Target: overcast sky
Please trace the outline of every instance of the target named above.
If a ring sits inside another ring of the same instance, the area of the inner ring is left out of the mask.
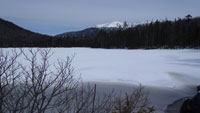
[[[98,24],[108,23],[114,21],[127,21],[131,23],[140,22],[144,22],[153,20],[157,19],[161,20],[167,18],[172,20],[178,17],[183,18],[185,15],[190,14],[194,17],[196,16],[200,16],[200,0],[0,0],[0,18],[2,18],[14,22],[14,23],[32,31],[41,33],[46,34],[53,35],[68,31],[80,30],[85,28],[94,26]]]

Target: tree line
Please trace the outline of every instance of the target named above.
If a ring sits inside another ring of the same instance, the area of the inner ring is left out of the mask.
[[[13,38],[6,37],[2,34],[0,34],[1,41],[0,44],[1,47],[81,47],[104,48],[126,48],[130,49],[141,48],[147,48],[145,49],[152,48],[200,48],[200,18],[198,17],[194,18],[193,19],[191,15],[187,15],[184,19],[179,18],[172,21],[167,20],[160,21],[156,20],[149,23],[138,25],[137,26],[124,29],[119,27],[119,30],[113,31],[108,31],[101,29],[96,36],[88,37],[90,36],[84,37],[66,37],[62,38],[62,37],[38,36],[33,36],[29,34],[24,36],[16,36]]]
[[[157,21],[144,24],[129,28],[111,32],[107,32],[103,30],[102,29],[96,37],[81,37],[71,38],[72,44],[72,45],[84,47],[105,48],[126,48],[130,49],[141,48],[147,48],[145,49],[152,48],[199,48],[200,46],[200,18],[196,18],[186,17],[183,19],[179,18],[172,21],[167,20],[167,19],[163,21]]]

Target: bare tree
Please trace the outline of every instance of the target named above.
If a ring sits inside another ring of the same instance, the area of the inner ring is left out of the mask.
[[[19,57],[20,53],[17,53],[16,50],[13,50],[12,53],[9,54],[8,52],[3,52],[2,48],[0,51],[0,113],[4,113],[8,111],[5,109],[6,101],[6,100],[8,96],[12,91],[15,87],[16,85],[15,81],[17,81],[17,80],[20,76],[20,75],[17,70],[19,69],[17,65],[17,58]]]
[[[27,53],[22,50],[21,52],[25,58],[25,61],[17,66],[16,60],[19,55],[16,53],[15,57],[8,58],[8,55],[4,55],[2,51],[0,55],[1,57],[1,66],[0,70],[1,74],[0,78],[1,88],[0,87],[1,94],[0,113],[10,112],[11,113],[43,113],[51,111],[57,106],[64,101],[66,101],[63,96],[64,94],[66,95],[72,90],[76,89],[78,85],[78,80],[73,78],[73,68],[71,64],[73,58],[67,57],[66,60],[60,60],[54,65],[50,65],[49,60],[52,54],[51,49],[30,49]],[[62,99],[58,100],[57,97],[63,97]],[[18,70],[19,74],[14,73]],[[17,77],[20,80],[16,80]]]
[[[67,92],[76,88],[77,86],[77,81],[73,77],[73,67],[71,66],[72,58],[68,57],[67,56],[66,60],[62,60],[58,61],[57,66],[56,64],[52,67],[49,62],[49,58],[50,58],[52,54],[49,49],[43,49],[45,50],[38,49],[34,51],[34,50],[30,49],[29,52],[32,54],[29,57],[26,53],[22,52],[28,62],[29,62],[30,66],[29,68],[22,66],[21,66],[23,70],[23,75],[25,78],[24,82],[25,88],[28,94],[27,93],[26,99],[28,103],[28,107],[25,110],[25,112],[34,113],[45,113],[46,111],[54,109],[55,106],[62,102],[64,98],[59,100],[62,101],[60,102],[56,99],[56,97],[60,97]],[[40,61],[36,58],[40,57],[42,61]],[[38,56],[38,52],[39,54],[41,56]],[[54,70],[50,70],[52,69],[56,69]]]

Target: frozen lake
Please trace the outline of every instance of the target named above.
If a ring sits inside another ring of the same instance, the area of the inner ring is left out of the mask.
[[[79,48],[52,48],[52,52],[55,52],[51,58],[51,62],[55,62],[59,59],[63,59],[69,56],[75,55],[72,65],[75,70],[75,74],[82,77],[83,81],[104,82],[124,83],[133,84],[141,84],[150,86],[154,86],[176,88],[180,88],[186,85],[198,85],[200,80],[200,50],[187,49],[173,50],[160,49],[150,50],[142,50],[140,49],[136,50],[114,49],[101,49]],[[2,49],[5,51],[9,51],[12,49]],[[25,49],[26,52],[29,49]]]
[[[75,70],[75,74],[77,77],[80,76],[84,82],[88,82],[97,83],[97,90],[102,91],[107,91],[112,90],[112,88],[123,91],[127,92],[132,91],[132,86],[140,84],[146,86],[149,90],[150,95],[150,99],[155,107],[158,113],[163,113],[167,105],[173,103],[174,101],[183,97],[192,96],[195,94],[195,86],[200,84],[200,50],[188,49],[166,50],[168,49],[143,50],[139,49],[137,50],[115,49],[102,49],[80,48],[52,48],[53,55],[50,60],[51,62],[55,62],[59,59],[64,59],[68,56],[72,56],[75,55],[72,64]],[[3,48],[3,51],[11,51],[12,49]],[[25,47],[24,52],[29,51]]]
[[[53,59],[62,58],[76,54],[72,64],[74,66],[76,74],[77,75],[81,74],[82,79],[85,81],[110,82],[116,82],[132,84],[141,84],[153,86],[158,86],[176,88],[186,85],[195,85],[199,84],[200,78],[200,50],[192,50],[188,49],[178,50],[157,50],[159,49],[153,50],[136,50],[108,49],[100,49],[78,48],[55,48],[51,50],[55,53],[54,54]]]

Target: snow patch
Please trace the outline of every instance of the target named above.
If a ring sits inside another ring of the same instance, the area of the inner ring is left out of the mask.
[[[102,24],[96,25],[97,28],[119,28],[124,26],[124,22],[114,21],[114,22]],[[130,28],[131,24],[128,24],[127,22],[127,24]]]

